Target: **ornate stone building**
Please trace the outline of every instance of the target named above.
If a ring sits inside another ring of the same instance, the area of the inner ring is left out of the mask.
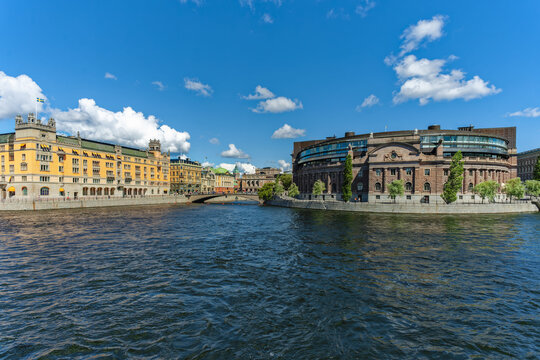
[[[529,180],[533,180],[533,175],[537,160],[540,156],[540,148],[527,151],[517,154],[517,174],[521,179],[523,181]]]
[[[266,168],[256,169],[255,174],[244,174],[240,181],[240,191],[245,192],[256,192],[265,184],[269,182],[274,182],[281,172],[280,169],[265,167]]]
[[[201,176],[201,192],[204,193],[211,193],[215,192],[216,175],[213,172],[211,167],[206,167],[202,169]]]
[[[346,155],[351,153],[353,160],[353,197],[361,201],[377,201],[388,200],[388,184],[395,180],[403,180],[405,188],[405,196],[400,200],[411,202],[442,202],[440,196],[447,178],[452,156],[458,151],[463,153],[465,170],[463,185],[457,201],[475,201],[473,187],[484,180],[493,180],[503,184],[509,179],[517,176],[517,161],[515,144],[516,132],[515,127],[507,128],[475,129],[471,126],[452,130],[441,130],[439,125],[434,125],[425,130],[398,131],[357,135],[353,132],[347,132],[343,138],[330,137],[324,140],[301,142],[295,142],[292,156],[293,166],[293,180],[298,186],[301,193],[307,196],[311,193],[314,182],[319,179],[326,183],[326,194],[340,195],[343,178],[343,168]]]
[[[64,136],[56,133],[56,125],[54,119],[49,119],[47,124],[43,123],[31,113],[25,121],[20,115],[15,118],[15,133],[0,134],[0,198],[76,198],[90,196],[116,197],[167,194],[169,190],[169,171],[170,155],[161,151],[161,146],[159,140],[150,140],[148,150],[143,150],[84,139],[79,136]]]

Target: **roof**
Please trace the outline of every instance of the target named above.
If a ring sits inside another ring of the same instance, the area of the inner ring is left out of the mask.
[[[11,136],[12,137],[16,134],[14,133],[6,133],[4,134],[0,134],[0,143],[5,143],[9,142]]]
[[[227,169],[220,167],[218,168],[213,168],[212,171],[216,174],[230,174],[230,173]]]

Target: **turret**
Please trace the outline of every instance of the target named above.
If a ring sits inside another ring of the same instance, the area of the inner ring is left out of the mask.
[[[160,140],[156,139],[151,139],[149,142],[149,150],[152,151],[161,152],[161,147]]]

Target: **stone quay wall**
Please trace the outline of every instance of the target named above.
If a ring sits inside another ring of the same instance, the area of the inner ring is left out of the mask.
[[[525,213],[538,212],[539,208],[534,204],[529,201],[510,203],[468,204],[431,204],[373,203],[351,202],[347,203],[339,201],[305,200],[289,199],[274,199],[267,202],[267,205],[294,208],[339,211],[365,212],[384,213],[402,213],[425,214],[483,214],[506,213]]]
[[[9,200],[0,201],[0,211],[22,211],[45,210],[61,209],[80,208],[106,207],[123,206],[158,205],[159,204],[184,204],[190,202],[185,196],[162,195],[164,196],[150,196],[127,198],[109,198],[105,197],[87,198],[80,198],[76,200],[71,199],[69,200],[60,198],[48,199],[25,199]]]

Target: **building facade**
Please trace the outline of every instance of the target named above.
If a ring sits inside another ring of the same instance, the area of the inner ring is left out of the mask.
[[[234,193],[235,180],[235,176],[227,170],[223,168],[216,168],[212,169],[215,175],[215,189],[214,189],[216,193]]]
[[[518,177],[520,177],[522,181],[530,180],[534,180],[534,171],[537,161],[540,156],[540,148],[527,151],[517,154],[517,173]]]
[[[264,167],[266,168],[256,169],[255,174],[244,174],[240,181],[240,191],[245,192],[256,192],[265,184],[270,182],[274,182],[281,172],[281,170],[279,169],[268,167]]]
[[[201,192],[204,193],[214,193],[215,191],[216,176],[210,167],[206,167],[202,169],[201,176]]]
[[[324,140],[319,140],[295,143],[292,156],[293,164],[293,181],[298,185],[300,192],[309,196],[315,181],[320,179],[326,185],[326,194],[340,195],[343,181],[343,169],[346,156],[350,154],[353,160],[353,197],[361,201],[377,202],[388,199],[388,184],[395,180],[404,180],[405,194],[402,200],[412,202],[442,202],[440,195],[447,179],[452,156],[458,151],[462,151],[465,171],[463,185],[458,198],[461,202],[475,201],[474,186],[486,180],[494,180],[502,184],[509,179],[517,176],[517,160],[515,144],[516,128],[475,129],[471,126],[452,130],[441,130],[440,126],[434,125],[425,130],[400,131],[357,135],[353,132],[347,132],[343,138],[330,137]]]
[[[170,164],[171,173],[170,186],[171,192],[183,194],[201,193],[201,179],[202,167],[200,163],[196,161],[192,161],[188,159],[182,159],[171,160],[171,166]]]
[[[159,140],[150,140],[148,150],[142,150],[84,139],[79,136],[65,136],[57,134],[55,121],[51,118],[46,125],[30,113],[26,121],[20,115],[15,118],[15,133],[0,134],[0,198],[77,198],[89,196],[105,196],[112,197],[154,195],[169,193],[169,173],[170,155],[161,152]]]

